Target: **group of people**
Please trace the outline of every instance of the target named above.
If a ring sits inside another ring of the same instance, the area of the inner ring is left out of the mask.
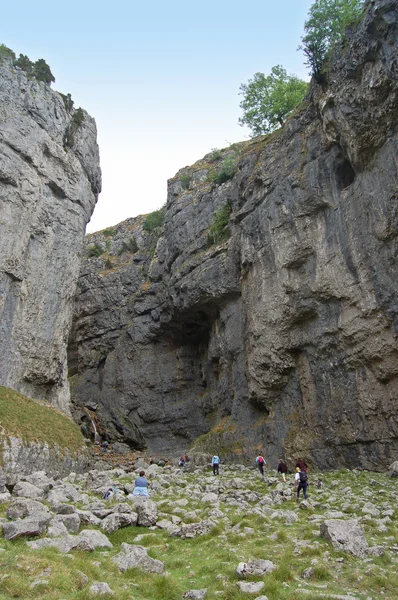
[[[304,499],[307,499],[307,493],[308,477],[307,473],[308,467],[303,459],[299,457],[296,462],[295,484],[296,492],[296,500],[299,501],[300,491],[303,490]],[[143,496],[148,497],[148,481],[145,475],[145,471],[141,470],[135,482],[135,486],[133,492],[133,496]],[[282,475],[283,482],[286,482],[286,476],[288,469],[286,462],[280,457],[277,469],[277,473]],[[256,458],[256,464],[262,476],[264,476],[264,468],[267,464],[263,456],[260,453]],[[219,471],[220,459],[218,455],[213,455],[211,463],[213,471],[213,475],[219,475]],[[189,457],[186,455],[180,457],[178,466],[182,467],[185,463],[189,462]],[[103,498],[109,498],[116,494],[115,488],[110,488],[105,494]],[[153,464],[152,456],[149,464]]]
[[[300,491],[303,490],[303,495],[306,500],[307,496],[308,475],[307,473],[308,467],[304,460],[300,457],[296,460],[295,470],[296,468],[295,478],[296,496],[297,502],[300,495]],[[280,457],[277,469],[277,473],[281,475],[284,482],[286,482],[286,475],[288,472],[288,468],[286,462]],[[259,470],[262,476],[264,476],[264,469],[266,462],[263,456],[260,453],[256,458],[256,463]]]

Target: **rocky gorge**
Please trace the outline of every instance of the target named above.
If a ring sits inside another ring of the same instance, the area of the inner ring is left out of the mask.
[[[292,458],[298,452],[319,468],[348,467],[383,469],[398,455],[397,366],[397,245],[398,7],[392,0],[369,2],[363,19],[333,55],[326,84],[313,83],[307,99],[283,127],[272,134],[210,153],[169,180],[163,223],[155,226],[141,216],[87,237],[68,352],[73,415],[80,424],[94,419],[105,438],[159,454],[178,453],[193,443],[196,450],[213,449],[226,458],[252,456],[261,448],[274,463],[280,454]]]

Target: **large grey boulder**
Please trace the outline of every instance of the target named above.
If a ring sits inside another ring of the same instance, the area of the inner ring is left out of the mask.
[[[132,512],[133,513],[114,513],[106,517],[102,520],[100,524],[100,528],[104,531],[109,534],[120,529],[124,527],[137,525],[137,514]]]
[[[81,523],[79,515],[76,513],[71,514],[59,514],[54,517],[51,524],[55,526],[58,523],[63,523],[65,527],[69,533],[78,533]]]
[[[216,524],[212,521],[208,520],[204,520],[197,523],[187,524],[183,524],[178,531],[169,532],[171,536],[177,537],[181,537],[182,539],[191,538],[209,533]]]
[[[92,530],[83,530],[81,533],[75,536],[71,535],[59,538],[45,538],[27,543],[33,549],[39,549],[49,547],[53,547],[64,553],[68,553],[74,549],[86,551],[92,551],[98,548],[112,548],[113,546],[106,536],[100,532]]]
[[[367,556],[369,546],[361,528],[359,526],[357,520],[328,520],[320,525],[320,531],[321,535],[331,542],[335,550],[347,552],[361,558],[363,558]]]
[[[154,526],[156,523],[158,514],[157,505],[153,501],[146,499],[140,499],[136,502],[137,520],[137,524],[140,526],[147,527]]]
[[[14,500],[7,510],[6,514],[9,519],[22,519],[26,517],[39,518],[48,517],[49,520],[51,517],[51,513],[47,506],[37,501],[27,498],[19,498]]]
[[[4,538],[8,540],[15,540],[22,537],[26,537],[39,536],[45,531],[50,519],[48,518],[31,518],[27,518],[21,519],[7,523],[4,523],[2,527]]]
[[[389,469],[388,473],[389,477],[398,477],[398,461],[394,461],[389,467]]]
[[[138,568],[148,572],[160,574],[164,572],[164,566],[162,562],[158,560],[150,558],[147,553],[147,551],[143,546],[127,544],[128,543],[122,543],[121,552],[111,560],[119,567],[120,571],[124,572],[128,569],[133,568]]]
[[[258,593],[262,590],[264,586],[264,582],[238,582],[237,585],[241,591],[245,593],[254,594]]]
[[[28,482],[24,481],[20,481],[15,485],[13,489],[12,494],[14,496],[29,498],[38,500],[42,500],[45,496],[45,492],[40,488]]]

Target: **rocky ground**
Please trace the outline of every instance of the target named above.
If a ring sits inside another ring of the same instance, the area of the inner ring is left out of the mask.
[[[354,470],[311,474],[307,500],[296,501],[292,474],[285,483],[268,470],[263,479],[255,468],[242,465],[221,465],[219,476],[212,476],[208,457],[201,455],[183,469],[171,466],[146,465],[143,456],[123,469],[98,461],[97,468],[84,475],[73,475],[56,481],[39,472],[23,478],[11,489],[0,492],[0,520],[3,536],[0,540],[0,599],[19,598],[40,598],[63,600],[87,599],[102,595],[123,600],[198,598],[213,599],[253,598],[259,600],[337,599],[356,600],[396,599],[398,588],[397,474],[398,463],[386,474]],[[143,467],[150,481],[150,499],[134,499],[131,494],[137,473]],[[117,493],[109,500],[102,500],[103,493],[113,485]],[[109,455],[106,459],[120,464],[121,458]]]

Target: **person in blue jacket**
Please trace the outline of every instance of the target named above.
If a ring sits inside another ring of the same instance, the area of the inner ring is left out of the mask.
[[[220,458],[216,455],[215,454],[212,458],[212,462],[213,472],[214,475],[219,475],[219,468]]]
[[[148,481],[145,476],[145,471],[140,471],[139,476],[135,481],[135,487],[133,491],[133,495],[136,496],[143,496],[147,497],[149,496],[148,491]]]

